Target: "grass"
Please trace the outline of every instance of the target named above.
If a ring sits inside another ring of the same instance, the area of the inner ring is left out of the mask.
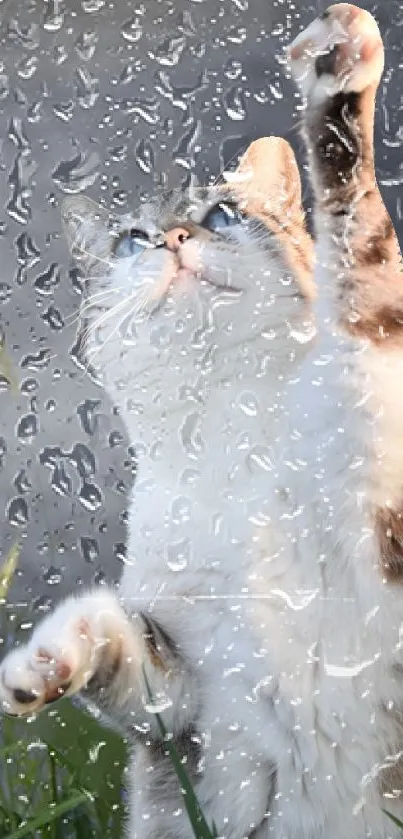
[[[62,701],[32,720],[22,720],[0,717],[0,831],[1,839],[97,839],[118,839],[122,834],[122,825],[125,813],[124,779],[126,760],[125,744],[115,733],[100,725],[94,717],[67,700]],[[7,620],[5,597],[18,561],[19,548],[14,545],[0,571],[0,600],[1,636],[20,634],[14,620]],[[20,615],[19,624],[24,624],[24,615]]]
[[[9,839],[19,839],[24,836],[54,839],[118,839],[121,835],[125,808],[124,804],[123,781],[126,760],[124,744],[114,733],[103,728],[88,714],[75,707],[67,701],[61,701],[56,711],[46,712],[31,722],[4,718],[1,727],[0,759],[2,764],[0,779],[0,836]]]
[[[30,721],[0,717],[0,836],[4,839],[114,839],[121,837],[125,808],[124,782],[126,761],[126,751],[124,743],[115,733],[100,725],[89,712],[81,710],[68,700],[62,700],[50,709]],[[196,839],[217,839],[216,830],[208,827],[185,769],[160,715],[156,714],[156,718],[177,775],[186,808]],[[15,544],[0,571],[0,611],[2,634],[7,635],[5,600],[8,588],[18,561],[19,548]],[[152,703],[152,695],[144,672],[149,698]],[[11,635],[17,634],[14,626]]]

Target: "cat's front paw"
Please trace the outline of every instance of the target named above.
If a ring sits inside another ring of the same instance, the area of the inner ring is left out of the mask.
[[[292,73],[304,96],[311,104],[318,104],[342,91],[359,93],[369,86],[377,87],[383,71],[384,63],[384,49],[377,23],[371,14],[365,10],[346,3],[341,3],[329,7],[326,11],[297,36],[289,48],[288,54]]]
[[[18,716],[28,715],[41,710],[46,705],[55,701],[64,695],[71,695],[78,692],[87,684],[94,672],[98,647],[93,637],[90,624],[83,616],[73,614],[69,620],[61,621],[63,616],[57,610],[52,616],[44,621],[33,634],[28,644],[17,648],[9,653],[0,665],[0,710],[9,715]]]

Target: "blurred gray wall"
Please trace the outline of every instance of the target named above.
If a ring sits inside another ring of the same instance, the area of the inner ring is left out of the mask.
[[[62,194],[85,191],[119,210],[137,203],[142,195],[163,187],[184,185],[193,171],[204,182],[217,175],[252,139],[270,132],[288,137],[300,157],[301,145],[292,121],[297,98],[280,60],[285,45],[325,4],[301,5],[284,0],[150,0],[123,2],[104,0],[66,0],[60,3],[37,0],[0,0],[0,316],[14,388],[0,376],[0,547],[3,557],[17,538],[22,546],[19,570],[11,592],[13,601],[27,601],[36,613],[80,583],[119,576],[124,557],[126,496],[133,480],[134,458],[118,417],[100,389],[77,367],[74,357],[75,323],[82,284],[79,273],[71,265],[61,233],[59,207]],[[396,0],[382,0],[377,4],[360,4],[376,13],[387,47],[387,69],[378,100],[376,138],[379,181],[393,221],[401,233],[401,180],[403,15]]]

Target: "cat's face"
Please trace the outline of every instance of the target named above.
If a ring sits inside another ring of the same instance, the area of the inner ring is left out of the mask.
[[[172,193],[139,206],[133,213],[114,218],[87,198],[79,197],[68,199],[63,206],[63,218],[72,251],[81,261],[88,277],[88,291],[82,314],[84,355],[88,364],[101,374],[109,391],[117,392],[154,389],[193,383],[198,377],[216,371],[219,377],[242,374],[240,358],[249,356],[248,364],[257,368],[273,350],[273,320],[284,331],[279,298],[297,296],[297,286],[279,259],[272,233],[264,219],[263,204],[267,215],[267,199],[259,179],[259,171],[245,176],[241,173],[235,184],[190,190],[188,194]],[[272,314],[277,305],[278,317]],[[253,213],[250,196],[254,196]]]

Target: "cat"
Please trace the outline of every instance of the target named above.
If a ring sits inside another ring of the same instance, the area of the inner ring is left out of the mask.
[[[384,839],[401,835],[382,808],[403,814],[399,776],[402,744],[403,698],[401,631],[403,617],[402,434],[403,406],[398,384],[403,365],[403,275],[398,241],[376,185],[373,148],[374,99],[383,71],[383,44],[376,22],[368,12],[346,3],[332,6],[295,39],[289,50],[290,67],[304,97],[303,129],[315,202],[315,285],[311,276],[311,243],[303,223],[295,171],[290,181],[284,176],[293,157],[284,142],[265,140],[253,146],[226,187],[179,209],[117,222],[85,199],[72,199],[63,211],[68,234],[91,276],[84,341],[87,360],[98,369],[138,448],[140,468],[130,510],[128,556],[118,594],[104,587],[67,599],[36,628],[29,642],[6,655],[0,670],[0,699],[7,714],[28,715],[60,697],[81,691],[108,713],[133,745],[128,836],[132,839],[191,839],[192,833],[172,766],[163,746],[155,713],[158,708],[192,779],[207,821],[228,839]],[[283,189],[274,188],[279,172]]]

